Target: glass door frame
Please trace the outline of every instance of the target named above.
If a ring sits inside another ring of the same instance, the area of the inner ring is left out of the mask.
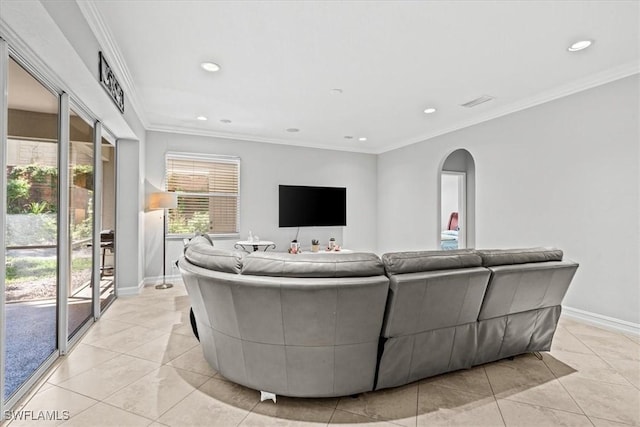
[[[6,239],[7,197],[7,180],[6,171],[8,144],[8,77],[7,79],[9,54],[7,42],[0,37],[0,168],[2,168],[2,173],[0,173],[0,232],[2,236],[2,246],[0,249],[0,263],[6,267]],[[0,422],[4,421],[5,407],[4,397],[5,381],[5,360],[6,338],[5,328],[6,322],[5,297],[5,278],[6,274],[0,274]]]

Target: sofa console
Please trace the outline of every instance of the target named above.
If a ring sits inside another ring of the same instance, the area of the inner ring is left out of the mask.
[[[191,302],[204,355],[209,364],[227,379],[254,389],[287,396],[310,397],[341,396],[402,385],[431,376],[528,352],[549,350],[561,309],[561,302],[578,267],[577,263],[562,260],[562,250],[552,249],[424,251],[388,253],[381,258],[371,253],[330,254],[293,254],[217,250],[207,238],[198,235],[185,246],[185,253],[178,263]]]

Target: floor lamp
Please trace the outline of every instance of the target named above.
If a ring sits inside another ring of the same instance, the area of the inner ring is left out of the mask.
[[[155,286],[156,289],[167,289],[173,287],[173,284],[166,282],[166,245],[167,223],[167,209],[177,208],[177,194],[170,192],[157,192],[151,194],[149,205],[149,209],[157,210],[162,209],[163,211],[163,257],[163,283]]]

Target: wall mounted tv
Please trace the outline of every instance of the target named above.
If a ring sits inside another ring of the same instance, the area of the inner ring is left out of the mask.
[[[322,187],[279,185],[279,227],[331,226],[346,226],[346,188],[340,187]]]

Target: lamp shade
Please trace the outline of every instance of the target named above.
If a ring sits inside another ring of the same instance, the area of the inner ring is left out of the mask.
[[[149,209],[153,210],[158,209],[171,209],[177,207],[177,194],[172,192],[157,192],[150,195],[149,205]]]

